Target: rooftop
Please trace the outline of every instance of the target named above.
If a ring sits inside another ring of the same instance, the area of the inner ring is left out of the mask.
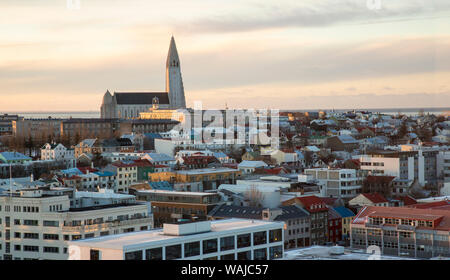
[[[137,249],[148,246],[159,246],[169,241],[172,243],[181,242],[185,242],[191,239],[201,239],[219,235],[234,235],[240,232],[246,232],[251,228],[256,231],[271,228],[282,228],[283,224],[282,223],[257,220],[231,219],[224,219],[226,220],[211,221],[211,231],[202,233],[181,236],[165,235],[163,229],[159,229],[106,236],[75,241],[68,244],[72,245],[85,246],[90,247],[130,250]]]

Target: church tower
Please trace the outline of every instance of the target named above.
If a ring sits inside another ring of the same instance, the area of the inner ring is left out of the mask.
[[[170,107],[171,109],[186,108],[186,104],[183,84],[180,67],[180,62],[175,42],[174,37],[172,36],[166,63],[166,91],[169,97]]]

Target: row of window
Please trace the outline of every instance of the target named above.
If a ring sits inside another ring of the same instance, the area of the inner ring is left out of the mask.
[[[268,248],[269,254],[267,254],[267,248],[262,248],[253,250],[253,260],[267,260],[267,256],[269,256],[269,260],[277,259],[282,257],[283,251],[282,246],[275,246]],[[252,260],[251,251],[245,251],[241,252],[221,255],[219,260]],[[157,248],[149,249],[145,250],[145,260],[163,260],[163,251],[161,247]],[[166,247],[166,260],[170,260],[174,259],[181,258],[181,245],[177,245],[176,244],[177,248],[172,248],[173,246]],[[143,260],[143,251],[134,251],[125,253],[125,260]],[[100,260],[100,252],[97,250],[91,250],[90,253],[91,260]],[[212,257],[210,258],[205,258],[205,260],[218,260],[218,257]]]

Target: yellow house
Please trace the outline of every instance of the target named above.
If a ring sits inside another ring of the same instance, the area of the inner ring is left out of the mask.
[[[354,218],[355,216],[355,214],[349,209],[345,207],[341,206],[342,207],[337,207],[333,209],[337,212],[338,212],[342,219],[342,233],[343,239],[348,238],[350,235],[350,224]]]

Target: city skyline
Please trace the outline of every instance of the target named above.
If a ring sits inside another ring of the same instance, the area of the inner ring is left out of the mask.
[[[364,1],[304,1],[300,4],[295,1],[270,1],[263,4],[253,1],[228,1],[219,5],[204,1],[162,3],[151,1],[80,1],[80,7],[69,7],[66,0],[46,0],[38,3],[3,1],[0,6],[3,11],[7,11],[0,21],[6,28],[0,29],[0,83],[2,87],[0,111],[98,111],[105,91],[138,90],[164,91],[164,65],[167,52],[167,43],[173,33],[177,41],[188,107],[192,107],[194,101],[201,100],[205,108],[254,108],[305,109],[442,107],[450,102],[450,89],[446,82],[450,77],[449,61],[450,39],[446,32],[450,26],[450,4],[445,1],[380,1],[380,7],[370,6]]]

